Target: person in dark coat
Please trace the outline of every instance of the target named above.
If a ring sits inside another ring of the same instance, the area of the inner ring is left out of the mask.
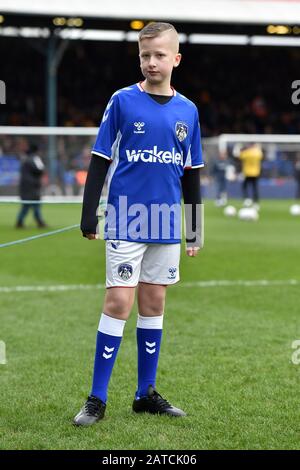
[[[296,184],[296,199],[299,199],[300,201],[300,153],[298,153],[296,157],[294,169],[294,173]]]
[[[47,226],[43,219],[41,212],[41,204],[38,202],[41,198],[41,190],[42,184],[41,180],[44,172],[45,167],[40,157],[38,156],[37,151],[38,150],[36,145],[31,145],[21,165],[21,170],[19,188],[20,198],[24,201],[33,201],[33,203],[23,203],[17,218],[16,228],[24,228],[24,220],[31,208],[32,209],[34,217],[37,223],[38,227],[45,227]]]
[[[215,179],[216,191],[216,196],[215,205],[220,207],[221,206],[226,206],[227,202],[227,188],[226,171],[228,167],[229,163],[228,162],[227,157],[224,153],[220,153],[219,157],[215,161],[212,168],[212,175]]]

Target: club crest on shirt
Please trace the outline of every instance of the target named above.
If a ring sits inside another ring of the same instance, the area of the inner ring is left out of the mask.
[[[186,123],[184,122],[178,121],[180,122],[176,122],[175,129],[176,135],[179,141],[182,142],[187,137],[188,131],[188,127]]]
[[[133,271],[133,269],[131,265],[126,263],[119,265],[118,270],[118,275],[125,281],[129,280],[131,278]]]

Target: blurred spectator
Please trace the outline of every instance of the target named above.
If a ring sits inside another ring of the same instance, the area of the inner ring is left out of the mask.
[[[215,202],[216,206],[225,206],[227,203],[227,188],[226,171],[228,166],[228,162],[227,157],[225,153],[220,153],[219,158],[215,160],[212,169],[212,175],[214,179],[216,187],[216,198]]]
[[[244,178],[242,187],[244,200],[244,205],[250,205],[253,201],[258,209],[259,197],[259,191],[258,182],[261,171],[261,161],[263,158],[263,153],[261,148],[257,143],[252,143],[246,147],[241,150],[239,157],[241,161],[242,165],[242,170]]]
[[[297,186],[296,191],[296,199],[299,199],[300,201],[300,153],[298,153],[296,157],[295,164],[295,168],[294,173]]]
[[[44,165],[41,159],[37,154],[37,145],[31,145],[23,159],[21,166],[20,185],[19,187],[21,200],[26,201],[34,201],[32,204],[28,203],[23,204],[17,217],[16,228],[24,228],[24,221],[31,208],[34,216],[38,227],[45,227],[47,226],[43,219],[41,212],[41,204],[35,201],[40,201],[41,195],[41,179],[44,172]]]

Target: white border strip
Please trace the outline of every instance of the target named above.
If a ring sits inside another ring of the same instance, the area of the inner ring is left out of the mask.
[[[193,282],[181,282],[175,287],[190,288],[229,287],[235,286],[246,287],[261,287],[284,286],[300,286],[300,280],[292,279],[288,280],[213,280]],[[68,285],[64,285],[24,286],[0,287],[0,293],[34,292],[60,292],[80,290],[88,290],[105,289],[105,284],[90,284]]]
[[[249,36],[245,35],[240,35],[218,34],[192,34],[188,36],[189,43],[194,44],[213,44],[236,45],[245,45],[249,44]]]
[[[96,136],[98,131],[98,127],[59,127],[37,126],[0,126],[0,134],[11,135],[16,135],[20,134],[25,135],[43,135],[76,136]]]
[[[153,20],[157,17],[162,21],[174,21],[247,23],[262,24],[274,23],[285,24],[295,24],[300,15],[300,2],[283,0],[275,1],[225,0],[221,1],[201,0],[188,0],[184,2],[177,0],[170,2],[163,2],[159,0],[146,1],[142,0],[138,2],[118,0],[110,1],[89,0],[85,2],[74,0],[33,1],[23,0],[1,0],[1,12],[44,14],[56,16],[71,16],[122,19],[130,20],[135,19]]]

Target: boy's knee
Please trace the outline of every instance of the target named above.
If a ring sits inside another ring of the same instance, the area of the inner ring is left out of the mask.
[[[124,291],[117,291],[114,289],[108,289],[106,295],[103,311],[109,315],[113,316],[113,317],[125,320],[128,318],[133,304],[133,297],[132,293],[128,290]]]
[[[163,288],[154,289],[145,289],[140,291],[139,300],[139,311],[142,316],[158,316],[162,315],[164,311],[165,299],[165,289]]]
[[[164,311],[164,305],[160,304],[150,303],[149,304],[145,304],[141,305],[140,309],[140,315],[148,317],[160,316],[163,315]]]

